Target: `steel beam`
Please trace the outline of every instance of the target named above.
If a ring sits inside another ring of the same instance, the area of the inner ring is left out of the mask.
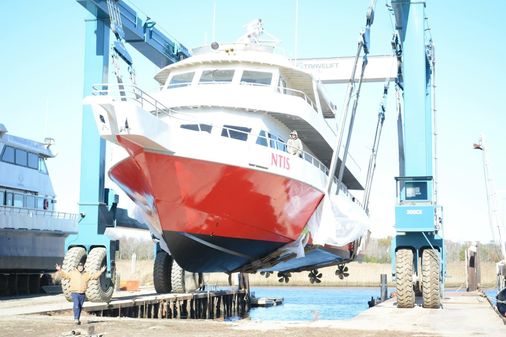
[[[319,81],[325,84],[349,83],[352,75],[351,73],[355,62],[355,57],[334,57],[332,58],[315,58],[297,59],[297,66],[309,72]],[[378,56],[368,56],[368,63],[364,75],[363,82],[384,82],[387,80],[397,78],[398,62],[396,57],[391,55],[380,55]],[[360,59],[356,68],[361,70],[362,64],[362,59]],[[358,71],[354,79],[358,82],[360,75]]]
[[[120,12],[123,25],[123,30],[125,34],[125,41],[129,43],[150,61],[161,68],[181,60],[190,56],[189,50],[184,46],[164,35],[160,30],[156,28],[156,23],[152,21],[143,21],[138,15],[136,11],[129,6],[122,0],[118,0],[117,4]],[[75,0],[81,5],[89,11],[94,17],[103,21],[108,28],[110,24],[109,13],[106,0]]]

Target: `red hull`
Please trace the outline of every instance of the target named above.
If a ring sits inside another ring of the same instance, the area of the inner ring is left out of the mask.
[[[132,142],[119,138],[120,143],[129,151],[130,157],[124,160],[111,169],[110,176],[117,183],[136,201],[136,195],[141,195],[152,202],[151,207],[157,211],[163,231],[187,233],[206,236],[257,240],[280,243],[287,243],[296,240],[323,196],[322,192],[309,185],[281,176],[262,171],[145,151]]]

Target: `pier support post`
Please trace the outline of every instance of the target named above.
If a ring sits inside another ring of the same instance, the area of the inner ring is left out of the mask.
[[[380,297],[382,302],[387,300],[388,296],[387,278],[387,274],[381,274],[380,277]]]

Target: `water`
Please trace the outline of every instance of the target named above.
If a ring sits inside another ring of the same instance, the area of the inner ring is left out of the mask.
[[[368,309],[368,302],[372,297],[376,298],[380,296],[380,288],[360,288],[306,287],[254,287],[250,290],[257,297],[284,297],[284,305],[275,306],[266,308],[252,308],[249,313],[249,319],[262,321],[269,320],[296,321],[319,320],[332,320],[349,319]],[[389,289],[389,294],[394,290]]]
[[[374,288],[309,287],[308,287],[252,287],[251,291],[257,297],[284,297],[284,305],[275,306],[266,308],[259,307],[251,309],[248,316],[251,320],[264,321],[272,320],[287,321],[333,320],[338,320],[351,319],[369,308],[368,302],[372,297],[376,298],[380,296],[380,288]],[[497,289],[487,289],[484,292],[495,306]],[[390,287],[388,291],[389,296],[395,289]],[[447,288],[447,292],[456,291]]]

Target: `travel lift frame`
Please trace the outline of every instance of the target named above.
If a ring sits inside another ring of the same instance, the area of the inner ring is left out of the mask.
[[[89,271],[99,270],[103,265],[107,265],[107,273],[102,274],[99,280],[90,281],[86,296],[92,302],[109,302],[112,296],[115,280],[115,255],[119,248],[119,241],[111,240],[105,233],[106,227],[115,227],[115,216],[118,198],[112,190],[104,188],[105,174],[105,141],[99,137],[90,106],[83,106],[81,159],[80,194],[79,204],[81,217],[78,234],[69,236],[64,244],[66,253],[62,269],[69,271],[75,268],[79,262],[85,262],[85,269]],[[160,68],[190,56],[189,50],[168,38],[157,29],[152,21],[143,22],[138,16],[136,12],[122,1],[110,0],[76,0],[91,14],[85,21],[84,96],[92,95],[92,85],[108,82],[110,54],[110,27],[117,39],[113,44],[112,52],[131,66],[133,62],[123,43],[128,42],[149,60]],[[66,298],[70,301],[69,280],[62,280],[62,287]]]
[[[395,211],[395,224],[396,234],[391,243],[392,271],[396,280],[397,296],[397,307],[402,308],[412,308],[415,304],[415,294],[422,294],[424,308],[439,308],[444,291],[445,265],[445,249],[442,234],[442,207],[437,204],[437,182],[434,178],[436,164],[434,155],[434,115],[435,109],[433,94],[435,70],[434,47],[428,31],[425,13],[425,1],[393,0],[391,3],[395,17],[396,25],[401,42],[395,47],[402,59],[398,83],[403,89],[403,108],[398,115],[399,167],[399,177],[396,177],[397,187],[397,203]]]
[[[435,144],[433,143],[435,110],[433,98],[435,71],[434,46],[427,32],[425,9],[425,1],[391,0],[391,9],[395,18],[397,34],[393,38],[392,45],[398,62],[393,62],[390,56],[367,57],[367,50],[364,49],[367,68],[362,67],[362,71],[358,77],[355,73],[357,66],[357,58],[310,59],[298,61],[303,68],[316,69],[313,74],[323,83],[349,83],[350,88],[354,86],[354,81],[359,81],[357,97],[361,82],[385,82],[385,97],[390,79],[396,79],[397,89],[402,90],[403,103],[398,99],[398,127],[399,177],[396,177],[397,203],[395,211],[395,222],[396,234],[391,243],[392,274],[396,280],[397,294],[397,306],[401,308],[414,308],[416,294],[422,294],[424,308],[439,308],[444,289],[445,265],[445,251],[442,233],[442,207],[437,204],[437,194],[435,177]],[[369,165],[368,181],[363,202],[367,206],[370,190],[370,174],[374,173],[375,157],[384,116],[384,103],[380,107],[377,132]],[[354,110],[349,121],[348,139],[352,131]],[[368,47],[367,30],[362,43]],[[397,65],[395,74],[390,73],[393,64]],[[340,135],[343,135],[345,128],[343,123],[340,128]],[[369,20],[371,11],[368,11],[368,27],[373,22]],[[352,78],[350,79],[349,69],[354,69]],[[348,101],[351,96],[353,89],[349,90]],[[345,155],[341,166],[345,165]],[[339,144],[336,150],[341,148]]]
[[[400,124],[399,137],[400,171],[402,176],[397,179],[400,190],[399,204],[396,209],[396,226],[398,234],[392,243],[392,251],[397,253],[391,259],[399,272],[394,274],[403,286],[398,291],[398,306],[414,306],[414,298],[408,290],[413,291],[417,273],[420,269],[417,262],[424,253],[438,261],[439,279],[437,283],[441,288],[444,271],[444,250],[442,238],[438,234],[441,224],[438,209],[432,202],[433,180],[427,174],[432,172],[432,122],[430,106],[430,70],[426,63],[425,30],[419,26],[424,20],[423,9],[425,2],[415,2],[411,10],[409,1],[391,1],[401,37],[403,62],[402,73],[396,80],[403,86],[405,111],[403,128]],[[105,228],[114,226],[117,198],[112,191],[104,188],[105,172],[105,141],[99,138],[90,107],[84,105],[82,130],[80,210],[82,215],[78,235],[69,236],[65,244],[66,253],[63,268],[70,271],[81,261],[86,261],[86,270],[97,270],[103,265],[107,265],[107,272],[98,281],[90,281],[87,297],[92,301],[109,301],[112,296],[115,279],[115,254],[120,245],[105,235]],[[122,42],[128,42],[149,60],[160,68],[190,56],[187,49],[163,35],[149,19],[143,22],[134,10],[120,0],[75,0],[92,14],[86,21],[84,96],[90,95],[92,86],[97,83],[107,83],[109,70],[109,26],[117,37],[113,47],[114,52],[130,66],[132,61]],[[392,63],[390,57],[370,56],[368,60],[368,69],[379,70],[385,74],[379,76],[376,70],[362,73],[362,81],[382,81],[395,77],[390,74],[391,68],[384,65]],[[171,272],[167,267],[172,259],[157,245],[158,273]],[[348,74],[333,74],[326,79],[321,72],[319,80],[323,83],[343,83],[350,80]],[[337,58],[341,63],[352,62],[357,58]],[[68,282],[62,284],[65,295],[69,299]],[[417,193],[414,198],[409,193],[417,190],[422,191],[423,201]],[[415,19],[407,20],[415,15],[422,18],[417,23]],[[438,287],[437,296],[437,303],[442,292]],[[161,290],[170,291],[170,287],[160,286]],[[420,139],[426,139],[424,146],[420,146]],[[419,125],[426,125],[422,130],[417,130]],[[299,60],[311,64],[312,60]],[[423,159],[417,157],[421,150]],[[411,96],[405,92],[408,87]],[[405,43],[408,32],[410,37]],[[406,77],[406,68],[410,70]],[[409,269],[414,273],[405,273]],[[338,72],[344,68],[339,66]]]

